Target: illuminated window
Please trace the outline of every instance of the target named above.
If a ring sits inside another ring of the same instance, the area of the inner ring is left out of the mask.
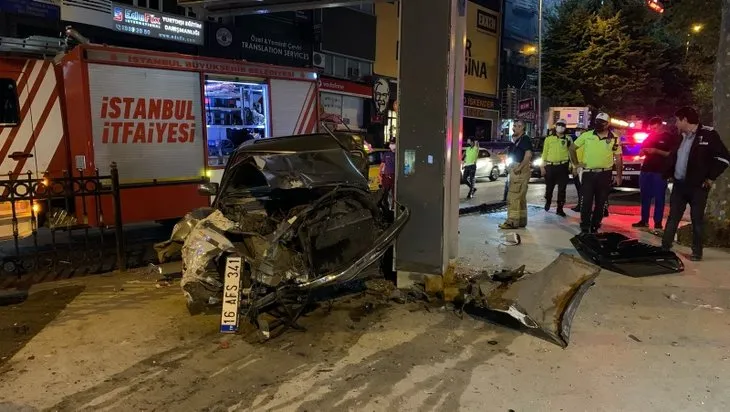
[[[0,78],[0,127],[17,126],[20,122],[20,118],[18,96],[16,82],[12,79]]]

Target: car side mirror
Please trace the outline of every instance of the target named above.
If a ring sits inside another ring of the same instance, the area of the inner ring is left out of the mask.
[[[219,183],[214,183],[208,182],[210,183],[203,183],[198,186],[198,193],[203,196],[213,196],[217,195],[219,187]]]

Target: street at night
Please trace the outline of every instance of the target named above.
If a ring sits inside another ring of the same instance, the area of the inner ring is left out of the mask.
[[[730,412],[730,201],[730,0],[0,0],[0,412],[199,412],[389,412],[393,411],[542,412]]]

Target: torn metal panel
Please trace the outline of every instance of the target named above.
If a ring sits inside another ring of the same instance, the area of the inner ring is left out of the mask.
[[[194,227],[198,224],[200,220],[205,218],[211,214],[214,209],[207,207],[203,207],[195,210],[186,214],[174,227],[169,240],[155,244],[154,246],[158,259],[158,263],[164,263],[181,258],[181,252],[183,243]]]
[[[469,291],[469,301],[465,305],[464,310],[472,315],[524,331],[554,343],[562,347],[567,347],[569,341],[571,325],[576,310],[586,292],[600,272],[600,268],[570,255],[562,254],[545,268],[539,272],[522,276],[524,266],[511,274],[504,273],[499,277],[502,281],[482,277],[472,280]]]
[[[195,300],[193,292],[201,287],[216,292],[222,287],[221,278],[218,272],[217,259],[225,252],[230,252],[234,250],[234,244],[226,237],[225,232],[231,230],[236,224],[225,217],[220,210],[216,210],[205,218],[200,220],[196,226],[191,230],[182,247],[182,265],[183,273],[181,284],[189,303]],[[208,303],[217,303],[221,298],[211,294],[208,298]]]
[[[622,234],[613,232],[577,235],[571,239],[571,243],[583,258],[604,268],[630,277],[642,277],[683,272],[684,268],[683,261],[673,252],[663,250],[659,247],[640,242],[636,239],[631,239]]]

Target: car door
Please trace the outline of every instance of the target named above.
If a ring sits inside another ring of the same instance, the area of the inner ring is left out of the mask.
[[[477,166],[476,177],[483,177],[488,176],[491,170],[491,166],[492,162],[490,157],[491,155],[487,149],[480,149],[479,152],[477,162]]]

